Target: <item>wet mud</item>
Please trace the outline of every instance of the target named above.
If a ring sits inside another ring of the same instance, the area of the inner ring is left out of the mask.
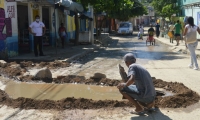
[[[76,98],[70,97],[59,100],[38,100],[27,98],[19,97],[21,98],[13,99],[7,95],[8,94],[1,90],[0,91],[0,104],[2,105],[6,105],[14,108],[31,109],[54,109],[58,110],[73,109],[93,109],[119,107],[134,107],[133,105],[126,100],[119,101],[115,100],[96,100],[81,98]],[[156,107],[169,108],[183,108],[196,103],[200,100],[200,96],[198,94],[187,87],[184,84],[175,82],[166,82],[160,79],[153,78],[153,82],[155,87],[158,88],[162,88],[168,91],[170,91],[175,94],[172,96],[163,97],[159,95],[157,95],[156,100]],[[24,82],[36,82],[36,83],[41,80],[35,78],[32,76],[22,76],[28,67],[42,67],[47,66],[53,68],[60,67],[69,66],[69,63],[57,62],[50,62],[48,63],[44,62],[38,63],[26,62],[18,64],[14,63],[9,63],[8,67],[2,68],[0,70],[1,75],[2,75],[12,78],[17,78],[15,77],[19,78],[14,80],[16,80]],[[84,84],[98,85],[105,86],[114,86],[118,85],[121,81],[121,80],[108,79],[104,77],[103,78],[99,78],[91,77],[90,79],[86,79],[82,76],[78,76],[71,75],[67,76],[59,76],[56,78],[50,80],[55,84],[71,83]],[[48,79],[44,81],[50,82]]]
[[[70,63],[62,61],[46,62],[37,62],[27,61],[23,61],[21,62],[12,62],[8,63],[5,67],[0,69],[0,75],[7,76],[5,77],[12,78],[18,77],[22,76],[28,69],[38,68],[37,69],[46,67],[50,69],[65,68],[70,66]],[[46,80],[47,82],[49,81],[47,80]]]
[[[60,68],[69,67],[70,65],[70,63],[64,61],[60,61],[46,62],[42,62],[44,61],[38,62],[29,61],[15,62],[16,61],[12,62],[8,63],[9,64],[5,67],[10,67],[17,66],[23,68],[31,68],[35,67],[40,68],[46,67],[54,69],[56,68]]]

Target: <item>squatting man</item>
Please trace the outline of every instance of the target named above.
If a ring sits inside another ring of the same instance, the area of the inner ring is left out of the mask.
[[[132,53],[127,53],[123,58],[126,65],[129,69],[128,70],[128,75],[124,70],[124,68],[120,66],[120,75],[122,71],[127,76],[127,80],[125,77],[126,80],[122,80],[126,82],[124,83],[119,83],[117,87],[124,98],[128,99],[131,103],[133,103],[136,108],[135,110],[130,112],[130,113],[140,115],[142,115],[146,113],[146,111],[154,111],[155,109],[154,104],[155,106],[155,100],[156,94],[155,89],[153,84],[152,79],[148,71],[140,65],[138,64],[136,64],[136,59]]]

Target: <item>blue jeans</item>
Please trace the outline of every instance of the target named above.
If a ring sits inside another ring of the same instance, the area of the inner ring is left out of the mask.
[[[197,47],[198,43],[198,41],[194,42],[196,43],[191,43],[187,44],[187,46],[190,52],[191,58],[191,65],[195,65],[196,68],[198,68],[198,65],[195,51]]]

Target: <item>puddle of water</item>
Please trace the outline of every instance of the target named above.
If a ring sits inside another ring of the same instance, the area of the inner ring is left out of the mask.
[[[15,99],[19,97],[31,98],[41,100],[47,99],[54,100],[59,100],[63,98],[70,97],[81,98],[79,97],[84,98],[96,100],[122,100],[122,95],[121,95],[116,87],[111,87],[103,86],[105,87],[92,85],[74,84],[35,84],[23,83],[19,83],[11,81],[11,82],[8,83],[5,89],[5,92],[11,97]]]
[[[175,94],[170,91],[168,91],[162,88],[155,88],[156,90],[162,93],[163,93],[165,94],[161,96],[163,97],[174,96]]]
[[[30,83],[16,82],[0,77],[1,80],[7,81],[5,85],[4,84],[0,82],[1,88],[3,90],[11,97],[15,99],[19,97],[31,98],[41,100],[47,99],[54,100],[58,100],[69,97],[82,98],[84,98],[96,100],[122,100],[122,96],[119,92],[117,88],[114,85],[113,87],[107,86],[97,86],[93,85],[77,84],[53,84],[41,83],[43,84]],[[156,90],[161,92],[161,95],[159,96],[165,97],[174,95],[175,94],[170,91],[166,91],[165,89],[160,88],[156,88]],[[164,94],[163,96],[162,94],[163,92]]]

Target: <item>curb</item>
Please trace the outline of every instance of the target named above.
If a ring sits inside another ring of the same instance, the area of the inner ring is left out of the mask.
[[[61,61],[69,62],[72,62],[74,60],[84,56],[90,53],[95,51],[95,50],[99,49],[99,47],[94,45],[94,48],[92,49],[87,50],[81,53],[75,55],[67,59]]]
[[[190,55],[190,52],[186,49],[182,49],[178,47],[176,47],[170,44],[166,43],[161,40],[157,38],[154,39],[161,42],[161,43],[171,47],[174,47],[173,51],[174,50],[176,49],[176,52],[184,54]],[[196,54],[197,59],[200,60],[200,54]]]
[[[157,40],[161,42],[161,43],[174,48],[172,49],[175,50],[176,48],[176,52],[180,52],[184,54],[189,54],[189,52],[187,50],[183,49],[180,48],[170,44],[166,43],[161,40],[157,38],[154,39]]]
[[[93,49],[87,50],[81,53],[75,55],[67,59],[61,61],[70,62],[72,62],[74,60],[84,56],[90,53],[95,51],[96,50],[101,48],[101,47],[108,47],[108,43],[106,46],[104,46],[104,43],[103,46],[102,45],[98,46],[94,44],[93,45]],[[105,42],[105,40],[111,38],[109,37],[110,35],[106,37],[104,37],[101,41],[102,43],[103,39]]]

